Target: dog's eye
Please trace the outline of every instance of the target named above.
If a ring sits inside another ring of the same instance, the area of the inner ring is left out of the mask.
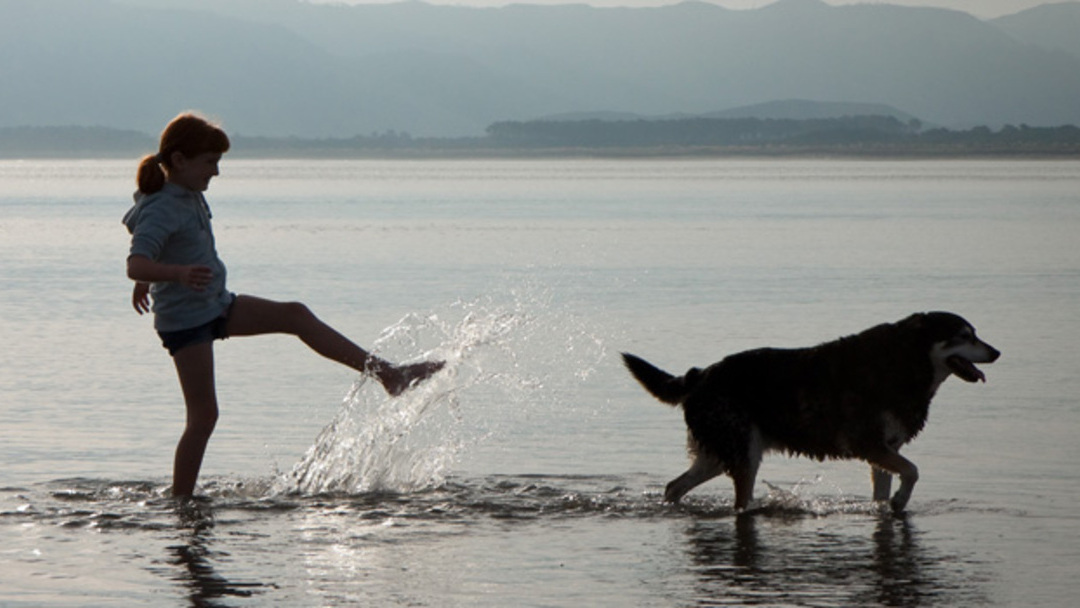
[[[947,342],[948,347],[957,347],[968,344],[972,344],[976,342],[975,334],[969,330],[965,330],[960,332]]]

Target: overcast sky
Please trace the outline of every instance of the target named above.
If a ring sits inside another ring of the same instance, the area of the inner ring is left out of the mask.
[[[824,0],[831,5],[859,4],[890,4],[914,6],[928,6],[953,9],[967,12],[981,18],[990,18],[1014,13],[1043,4],[1061,2],[1062,0],[874,0]],[[430,4],[481,6],[500,6],[508,4],[590,4],[596,6],[655,6],[678,3],[683,0],[422,0]],[[758,8],[772,3],[776,0],[707,0],[712,3],[732,9],[743,9]],[[317,2],[350,3],[381,2],[395,2],[401,0],[312,0]]]

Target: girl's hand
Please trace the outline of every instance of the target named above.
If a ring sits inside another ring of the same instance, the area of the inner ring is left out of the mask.
[[[198,265],[192,265],[188,266],[181,266],[179,269],[179,276],[177,281],[183,285],[199,292],[204,291],[213,279],[213,273],[210,267]]]
[[[138,314],[142,315],[150,310],[150,304],[149,293],[150,283],[136,282],[132,294],[132,303],[133,307]]]

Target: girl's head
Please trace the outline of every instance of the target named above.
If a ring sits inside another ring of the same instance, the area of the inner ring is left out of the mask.
[[[137,175],[138,190],[146,194],[157,192],[165,185],[167,171],[170,175],[182,169],[181,165],[187,165],[187,161],[193,160],[202,155],[214,155],[214,172],[216,176],[216,159],[229,150],[230,144],[229,139],[222,129],[194,113],[182,113],[172,120],[161,133],[158,154],[144,156],[140,162]]]

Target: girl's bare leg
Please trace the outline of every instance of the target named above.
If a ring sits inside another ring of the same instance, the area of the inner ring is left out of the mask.
[[[297,302],[278,302],[241,294],[237,299],[231,310],[226,329],[229,336],[246,336],[273,333],[294,334],[312,349],[321,355],[363,373],[374,374],[390,395],[395,396],[403,392],[415,383],[425,379],[443,367],[444,362],[438,361],[396,366],[367,352],[315,316],[304,304]]]
[[[193,494],[207,444],[216,424],[218,413],[214,375],[213,348],[211,342],[186,346],[175,354],[174,360],[182,390],[186,408],[186,426],[175,452],[172,492],[174,496],[189,496]]]

